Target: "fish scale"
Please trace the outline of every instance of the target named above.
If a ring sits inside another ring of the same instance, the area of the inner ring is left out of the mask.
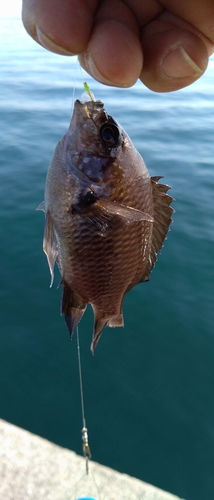
[[[94,350],[105,326],[123,326],[122,304],[125,293],[140,282],[148,280],[169,227],[173,210],[170,206],[173,198],[167,194],[169,187],[159,183],[160,177],[150,177],[143,160],[124,130],[106,111],[101,101],[91,101],[84,103],[78,100],[74,103],[74,111],[68,131],[56,147],[48,171],[45,192],[45,202],[38,207],[45,211],[46,220],[43,247],[47,256],[53,282],[54,265],[57,261],[62,278],[63,291],[62,310],[71,338],[89,302],[94,310],[94,328],[91,349]]]

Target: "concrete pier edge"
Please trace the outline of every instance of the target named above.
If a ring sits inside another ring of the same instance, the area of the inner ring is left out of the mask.
[[[178,497],[128,475],[120,473],[90,460],[89,476],[85,475],[85,462],[84,458],[69,450],[56,445],[38,436],[0,419],[0,499],[5,500],[74,500],[82,496],[90,496],[100,500],[179,500]]]

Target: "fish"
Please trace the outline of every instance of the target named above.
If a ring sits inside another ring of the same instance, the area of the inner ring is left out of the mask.
[[[44,202],[37,208],[45,211],[45,223],[43,249],[47,257],[51,275],[51,287],[54,279],[54,267],[56,262],[60,271],[63,290],[61,304],[61,313],[64,317],[71,338],[81,319],[88,304],[92,306],[94,317],[94,324],[91,348],[93,353],[105,326],[120,327],[124,326],[122,306],[125,294],[136,285],[149,280],[151,271],[168,232],[173,212],[171,205],[173,199],[167,192],[171,187],[160,182],[161,176],[150,176],[143,159],[126,132],[113,117],[108,114],[102,101],[96,100],[89,95],[88,101],[76,100],[70,124],[67,132],[57,144],[49,166],[46,181]]]

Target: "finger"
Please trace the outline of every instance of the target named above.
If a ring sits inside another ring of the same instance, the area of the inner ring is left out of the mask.
[[[203,36],[209,40],[214,43],[214,4],[213,0],[179,0],[177,3],[173,0],[161,0],[161,4],[165,10],[173,14],[179,19],[186,22],[199,31],[204,42]]]
[[[96,79],[106,84],[124,87],[128,87],[134,84],[138,78],[141,72],[143,60],[142,48],[140,42],[140,33],[138,24],[133,13],[122,0],[103,0],[96,14],[93,31],[86,52],[79,56],[79,60],[82,66]]]
[[[106,20],[98,23],[94,28],[93,33],[88,46],[87,52],[79,56],[80,65],[93,77],[99,81],[108,85],[112,85],[122,87],[130,87],[135,83],[141,73],[143,62],[143,57],[141,45],[139,39],[136,34],[123,24],[113,20]]]
[[[86,50],[93,23],[93,13],[98,5],[98,0],[64,0],[60,2],[57,0],[23,0],[22,19],[26,30],[35,40],[47,49],[53,52],[64,55],[69,55],[78,54]]]
[[[144,64],[140,78],[145,85],[152,90],[159,92],[165,92],[177,90],[191,84],[199,78],[205,72],[208,62],[208,50],[210,51],[211,42],[204,37],[202,42],[201,34],[198,30],[188,23],[170,13],[164,12],[156,19],[143,28],[141,37],[144,55]]]
[[[173,0],[160,0],[157,2],[154,0],[144,0],[144,2],[140,2],[136,0],[126,0],[126,3],[134,13],[141,29],[141,37],[144,60],[143,69],[140,78],[150,89],[161,92],[175,90],[186,86],[192,83],[203,74],[207,66],[208,57],[214,50],[214,2],[210,0],[180,0],[178,3]]]

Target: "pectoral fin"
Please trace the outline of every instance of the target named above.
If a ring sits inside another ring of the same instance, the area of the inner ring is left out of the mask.
[[[87,189],[87,191],[81,194],[79,198],[78,202],[71,206],[70,211],[72,215],[79,214],[79,215],[88,216],[97,213],[104,216],[108,215],[112,216],[117,215],[125,219],[127,223],[138,221],[147,221],[152,223],[154,220],[152,216],[140,210],[109,200],[98,197],[91,189]]]
[[[43,250],[46,254],[50,270],[51,276],[51,282],[50,287],[52,286],[54,278],[54,267],[55,263],[58,253],[58,246],[57,239],[53,222],[51,216],[49,212],[47,212],[46,216],[46,220],[44,233],[43,244]]]
[[[64,288],[63,293],[61,307],[61,314],[65,314],[65,319],[66,325],[70,334],[70,339],[72,339],[72,335],[83,315],[87,304],[79,295],[78,293],[71,290],[69,286],[63,281]]]
[[[152,216],[147,213],[144,212],[131,207],[120,204],[116,202],[107,200],[105,199],[100,199],[95,203],[97,208],[98,207],[107,214],[112,215],[118,215],[126,219],[127,222],[130,223],[136,221],[147,221],[152,223],[154,220]]]

